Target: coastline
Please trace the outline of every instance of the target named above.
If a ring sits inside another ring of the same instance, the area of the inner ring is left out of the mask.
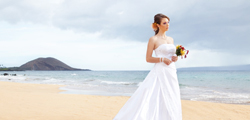
[[[60,87],[61,90],[67,90],[59,93],[66,94],[80,94],[89,95],[112,96],[131,96],[144,80],[149,71],[87,71],[83,72],[79,71],[38,71],[27,71],[23,72],[19,71],[20,72],[11,72],[11,74],[16,74],[16,76],[0,76],[0,81],[8,81],[22,83],[49,84],[65,85],[64,87]],[[250,84],[249,78],[250,78],[250,72],[235,71],[237,72],[228,72],[223,71],[219,72],[214,72],[200,71],[198,72],[192,71],[190,72],[179,72],[178,74],[181,97],[182,100],[200,101],[204,101],[216,103],[237,104],[250,105],[250,89],[248,85]]]
[[[23,83],[0,81],[0,94],[1,98],[0,103],[0,119],[3,120],[24,119],[41,120],[47,119],[74,120],[110,120],[114,117],[129,98],[128,96],[100,96],[94,95],[72,94],[59,94],[63,91],[58,88],[65,86],[63,85],[41,84]],[[213,103],[209,102],[197,101],[182,100],[183,120],[193,120],[197,119],[208,120],[221,120],[225,119],[236,120],[246,120],[250,119],[250,105],[241,105],[218,103]]]

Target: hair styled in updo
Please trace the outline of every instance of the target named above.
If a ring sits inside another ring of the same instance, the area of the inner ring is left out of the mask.
[[[167,18],[168,20],[169,21],[170,21],[169,17],[166,16],[166,15],[159,13],[160,14],[156,14],[154,17],[154,23],[152,23],[152,28],[153,28],[155,32],[155,36],[159,31],[159,29],[157,25],[158,23],[160,26],[162,18]]]

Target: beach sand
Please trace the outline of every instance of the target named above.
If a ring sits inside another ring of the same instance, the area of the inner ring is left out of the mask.
[[[0,120],[110,120],[114,117],[129,98],[125,96],[100,96],[76,94],[59,94],[63,90],[58,89],[63,86],[61,85],[35,84],[25,83],[6,82],[0,81]],[[250,120],[250,105],[240,105],[228,104],[214,103],[198,101],[194,101],[182,100],[183,120]]]

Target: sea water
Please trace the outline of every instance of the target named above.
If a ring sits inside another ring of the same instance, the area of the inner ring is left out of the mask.
[[[0,75],[0,81],[6,81],[26,83],[47,84],[52,84],[64,85],[66,86],[59,88],[66,91],[59,93],[61,94],[88,94],[93,95],[116,96],[131,96],[140,85],[143,81],[149,72],[150,71],[13,71],[9,72],[9,70],[7,73],[12,74],[17,74],[17,76],[6,76]],[[185,100],[202,101],[217,102],[221,103],[240,104],[250,105],[250,71],[183,71],[177,70],[178,79],[181,93],[181,99]],[[0,74],[6,73],[1,70]]]

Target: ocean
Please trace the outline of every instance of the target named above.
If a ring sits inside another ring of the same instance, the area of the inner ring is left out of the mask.
[[[86,94],[93,95],[116,96],[131,96],[140,85],[150,71],[7,71],[0,71],[0,81],[9,81],[23,83],[50,84],[66,85],[60,89],[65,91],[59,93],[61,94]],[[204,101],[215,102],[220,103],[239,104],[250,105],[250,71],[206,71],[182,70],[177,70],[177,74],[181,93],[181,100]],[[3,76],[3,73],[15,74],[18,76]]]

